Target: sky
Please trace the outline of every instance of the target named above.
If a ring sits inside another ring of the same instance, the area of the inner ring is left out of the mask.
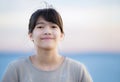
[[[29,19],[32,13],[36,10],[40,8],[44,8],[46,7],[45,2],[46,2],[51,6],[55,8],[61,15],[63,20],[64,26],[65,35],[64,40],[60,43],[58,48],[60,51],[67,52],[74,52],[93,51],[97,51],[102,52],[104,51],[109,52],[111,51],[116,52],[120,52],[120,1],[118,0],[68,0],[19,0],[0,0],[0,51],[29,51],[34,50],[34,46],[32,42],[30,41],[27,32],[28,34],[28,25]]]

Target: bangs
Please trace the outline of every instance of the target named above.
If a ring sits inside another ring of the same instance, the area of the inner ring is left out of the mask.
[[[63,30],[63,24],[62,19],[59,13],[54,9],[50,8],[45,8],[47,9],[40,9],[33,13],[30,20],[29,25],[29,31],[31,34],[33,30],[39,17],[41,17],[47,21],[58,25],[62,33],[64,33]]]
[[[44,18],[46,21],[54,23],[61,27],[61,25],[59,25],[63,22],[62,21],[59,15],[57,14],[59,13],[55,13],[57,12],[53,9],[48,9],[41,11],[41,12],[40,16]]]

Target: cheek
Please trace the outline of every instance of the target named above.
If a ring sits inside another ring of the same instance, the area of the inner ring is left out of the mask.
[[[57,30],[56,30],[53,32],[56,37],[59,37],[60,36],[60,32]]]
[[[34,30],[33,33],[33,38],[37,38],[40,37],[41,33],[40,31]]]
[[[61,40],[62,36],[61,32],[55,32],[56,38],[59,40]]]

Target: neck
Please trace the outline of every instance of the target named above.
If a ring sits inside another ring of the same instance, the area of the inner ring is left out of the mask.
[[[34,58],[36,61],[38,63],[42,65],[54,65],[60,61],[61,57],[58,53],[58,51],[56,50],[37,50],[36,52],[36,56],[35,54]]]

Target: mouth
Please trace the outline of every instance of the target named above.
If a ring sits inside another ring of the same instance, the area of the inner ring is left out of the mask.
[[[45,38],[41,38],[41,40],[53,40],[55,38],[47,37],[43,37]]]

